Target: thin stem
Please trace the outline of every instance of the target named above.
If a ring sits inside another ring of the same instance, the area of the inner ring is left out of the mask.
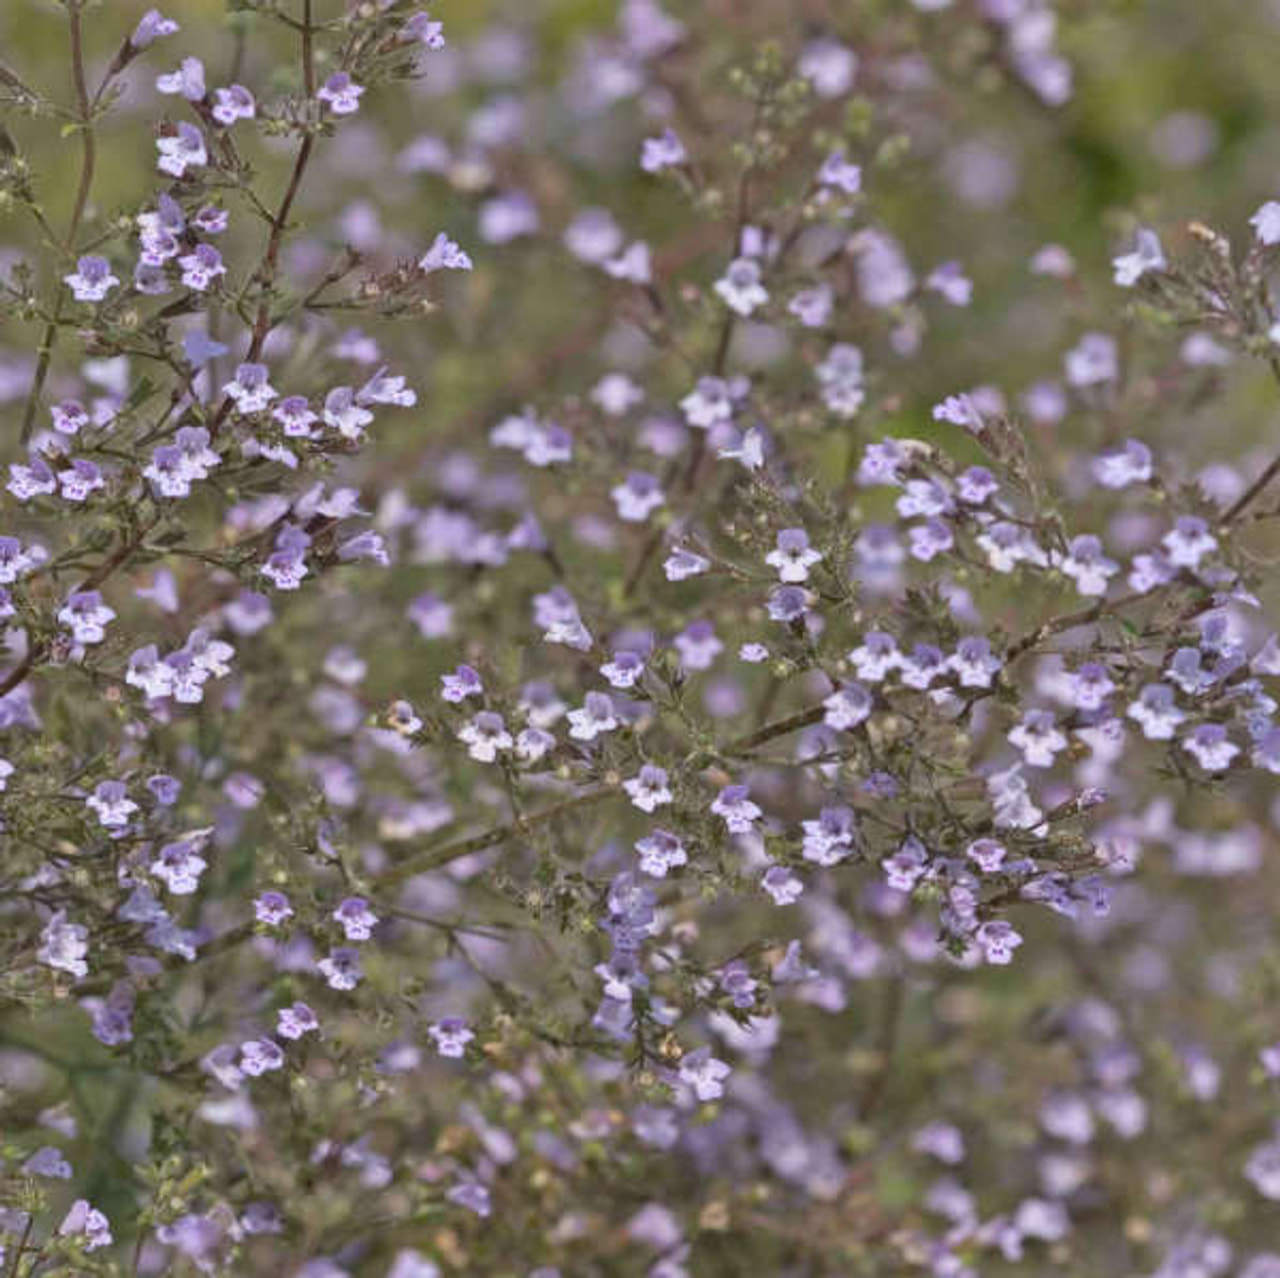
[[[1280,474],[1280,454],[1277,454],[1256,479],[1227,511],[1222,517],[1221,526],[1225,529],[1233,525]],[[1271,356],[1267,362],[1276,381],[1280,385],[1280,359]]]
[[[270,293],[276,277],[279,257],[287,230],[290,214],[301,187],[315,144],[315,134],[308,132],[300,145],[289,181],[280,205],[272,220],[266,248],[255,275],[261,294],[249,349],[244,361],[251,364],[259,359],[271,330],[279,320],[272,321]],[[302,45],[302,68],[309,104],[314,102],[315,75],[312,33],[312,0],[303,0]],[[215,435],[230,411],[232,401],[229,396],[224,398],[210,426],[210,435]]]
[[[69,31],[72,71],[77,102],[82,150],[81,171],[75,200],[64,242],[68,256],[74,256],[75,244],[88,202],[96,168],[96,140],[92,124],[92,106],[85,74],[81,18],[82,0],[68,0]],[[53,317],[46,326],[39,346],[37,366],[24,408],[21,431],[21,443],[26,444],[30,438],[40,397],[48,376],[66,297],[66,285],[59,282]]]
[[[440,868],[452,862],[547,824],[568,813],[600,803],[617,793],[616,787],[604,785],[473,836],[448,843],[438,848],[426,850],[408,858],[376,878],[379,886],[393,885],[419,874]]]

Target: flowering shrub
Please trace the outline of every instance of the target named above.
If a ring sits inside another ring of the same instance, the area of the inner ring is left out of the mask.
[[[19,0],[0,66],[0,206],[5,214],[0,409],[7,446],[0,584],[6,651],[0,685],[0,1271],[10,1275],[729,1275],[1279,1275],[1278,957],[1269,907],[1280,754],[1274,553],[1280,453],[1246,450],[1266,379],[1278,380],[1280,202],[1203,211],[1143,202],[1064,248],[1033,199],[1013,217],[1019,162],[972,120],[994,108],[1047,149],[1050,188],[1082,150],[1090,76],[1105,77],[1106,49],[1144,45],[1145,19],[1106,3],[993,0],[538,4],[508,11],[393,0],[247,0],[146,11],[63,0],[35,37]],[[1209,162],[1214,121],[1186,111],[1163,121],[1153,144],[1172,172]],[[1016,356],[1007,389],[987,380],[1003,348]]]

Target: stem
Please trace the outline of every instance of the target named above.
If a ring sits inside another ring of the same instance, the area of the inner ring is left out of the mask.
[[[298,194],[315,145],[315,135],[308,132],[300,145],[286,191],[272,222],[264,254],[255,274],[261,293],[250,346],[244,362],[256,362],[274,325],[271,316],[270,291],[276,276],[279,256],[285,236],[291,211]],[[312,34],[312,0],[303,0],[302,45],[302,69],[309,102],[314,99],[315,76]],[[229,396],[224,398],[210,425],[210,435],[215,435],[230,411],[232,401]]]
[[[1280,454],[1277,454],[1256,479],[1227,511],[1222,517],[1221,526],[1225,529],[1234,524],[1280,473]],[[1271,356],[1267,362],[1276,381],[1280,385],[1280,359]]]
[[[787,717],[765,725],[758,729],[726,744],[721,752],[727,755],[736,755],[748,753],[757,747],[779,737],[820,722],[825,716],[825,706],[817,705],[795,713]]]
[[[96,167],[96,141],[92,124],[92,107],[85,75],[81,19],[81,0],[68,0],[69,35],[73,79],[77,101],[82,149],[81,171],[75,200],[64,242],[68,256],[74,256],[75,244],[87,205]],[[31,435],[38,403],[48,376],[66,297],[66,285],[59,282],[53,317],[44,330],[39,349],[37,368],[24,406],[21,430],[21,442],[26,445]]]
[[[452,862],[549,823],[570,812],[597,804],[611,797],[617,792],[614,786],[605,785],[549,806],[519,819],[467,838],[453,841],[438,848],[426,850],[405,860],[377,878],[378,886],[384,886],[399,883],[418,874],[440,868]]]

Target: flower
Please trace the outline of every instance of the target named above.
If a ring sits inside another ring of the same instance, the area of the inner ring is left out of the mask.
[[[85,255],[78,259],[76,271],[63,277],[64,282],[72,289],[75,300],[85,302],[101,302],[110,290],[118,286],[120,281],[112,272],[107,259],[96,255]]]
[[[656,174],[668,168],[681,166],[686,162],[687,156],[683,145],[677,135],[670,129],[666,129],[660,136],[646,139],[643,144],[641,162],[641,167],[645,172]]]
[[[107,1218],[84,1199],[77,1199],[60,1225],[58,1231],[59,1236],[83,1235],[85,1251],[91,1251],[111,1245],[114,1241]]]
[[[848,343],[837,343],[830,348],[824,359],[815,369],[823,402],[832,413],[844,420],[855,416],[865,399],[863,357],[860,348]]]
[[[724,1082],[732,1072],[725,1062],[711,1056],[709,1049],[703,1048],[687,1054],[681,1061],[678,1072],[680,1081],[690,1087],[698,1100],[704,1102],[720,1098],[724,1092]]]
[[[654,510],[663,505],[665,500],[658,479],[650,474],[634,471],[629,473],[625,481],[612,488],[611,495],[620,518],[629,522],[644,522]]]
[[[155,40],[175,33],[180,29],[178,23],[166,17],[157,10],[153,8],[148,10],[139,21],[128,42],[135,51],[143,50],[151,45]]]
[[[1139,723],[1146,738],[1150,740],[1171,740],[1175,729],[1187,716],[1176,706],[1174,689],[1165,683],[1154,683],[1144,687],[1136,701],[1130,704],[1126,712],[1128,717]]]
[[[569,712],[570,736],[577,740],[592,741],[599,735],[612,731],[619,726],[612,699],[606,693],[592,692],[587,694],[582,707]]]
[[[1106,593],[1109,578],[1119,571],[1118,564],[1106,557],[1103,551],[1101,540],[1093,534],[1080,534],[1070,541],[1067,555],[1055,555],[1056,566],[1066,575],[1074,579],[1078,591],[1084,596],[1098,596]]]
[[[655,765],[645,764],[636,776],[625,781],[623,787],[635,807],[647,813],[651,813],[661,806],[669,804],[673,801],[673,795],[668,786],[668,774],[665,769]]]
[[[258,1077],[265,1073],[281,1069],[284,1064],[284,1053],[278,1045],[269,1039],[252,1039],[241,1044],[239,1067],[243,1074],[250,1077]]]
[[[470,271],[474,268],[470,256],[455,242],[444,233],[439,232],[425,255],[418,261],[418,269],[427,274],[440,270],[451,270]]]
[[[453,673],[442,675],[440,679],[443,689],[441,695],[445,701],[457,704],[469,697],[482,697],[484,693],[483,685],[477,672],[470,666],[464,664],[458,666]]]
[[[271,890],[261,894],[255,901],[255,916],[258,921],[271,926],[278,926],[294,915],[294,911],[287,897],[281,892]]]
[[[823,701],[824,711],[824,723],[831,728],[841,731],[849,731],[869,719],[873,705],[873,696],[866,687],[855,681],[843,685]]]
[[[378,917],[370,908],[367,901],[359,897],[351,897],[343,900],[334,911],[332,916],[343,929],[346,939],[350,941],[362,941],[370,939],[373,929],[379,921]]]
[[[749,258],[738,258],[730,264],[724,276],[715,283],[714,290],[731,310],[740,316],[747,317],[769,300],[769,294],[761,282],[761,269],[759,263]]]
[[[1065,749],[1068,743],[1066,736],[1057,729],[1052,712],[1033,708],[1025,713],[1021,722],[1009,734],[1008,738],[1011,744],[1021,751],[1027,766],[1045,768],[1053,766],[1056,754]]]
[[[639,855],[639,865],[643,873],[658,878],[664,878],[671,870],[687,864],[688,858],[686,849],[678,836],[662,828],[655,828],[635,843],[635,847]]]
[[[92,645],[102,642],[105,638],[105,628],[116,616],[115,611],[105,604],[100,593],[96,590],[73,591],[57,615],[59,621],[72,632],[73,638],[77,644]]]
[[[506,728],[504,719],[498,713],[486,711],[478,714],[457,732],[458,739],[467,745],[470,757],[480,762],[491,763],[495,761],[499,752],[510,750],[515,742]]]
[[[1225,771],[1240,752],[1240,748],[1228,739],[1226,726],[1216,723],[1201,724],[1181,741],[1183,748],[1193,755],[1204,770],[1210,772]]]
[[[230,127],[242,119],[253,119],[256,115],[256,103],[252,93],[242,85],[235,84],[215,90],[215,102],[211,112],[215,120],[225,127]]]
[[[178,124],[175,131],[163,134],[157,138],[158,168],[170,176],[180,179],[184,177],[188,168],[201,167],[207,164],[208,156],[202,131],[184,120]]]
[[[325,978],[330,988],[340,991],[350,991],[356,987],[363,975],[359,951],[349,947],[338,947],[330,951],[329,955],[316,963],[317,968]]]
[[[280,1009],[277,1015],[277,1032],[281,1037],[291,1041],[300,1040],[306,1033],[319,1033],[320,1023],[311,1007],[303,1002],[295,1002],[291,1006]]]
[[[1249,218],[1250,225],[1254,227],[1256,237],[1261,246],[1270,247],[1280,244],[1280,202],[1267,201]]]
[[[754,827],[755,821],[762,815],[762,811],[750,798],[750,792],[746,785],[734,784],[722,788],[711,806],[712,813],[720,817],[730,834],[748,834]]]
[[[1132,287],[1146,273],[1161,273],[1167,269],[1167,262],[1158,236],[1153,230],[1143,227],[1136,232],[1136,247],[1132,252],[1118,256],[1113,260],[1114,272],[1114,282],[1121,287]]]
[[[336,115],[348,115],[356,113],[359,109],[359,100],[365,89],[353,80],[348,73],[340,71],[332,74],[316,92],[316,97],[326,104]]]
[[[54,913],[46,923],[40,935],[41,942],[37,955],[38,961],[50,967],[67,972],[78,979],[85,977],[88,973],[88,966],[85,960],[88,950],[88,929],[81,925],[67,922],[65,912],[60,910]]]
[[[447,1017],[428,1025],[428,1033],[435,1042],[439,1055],[446,1058],[461,1059],[465,1054],[466,1045],[476,1037],[467,1026],[465,1021],[456,1017]]]
[[[780,531],[776,536],[775,549],[766,556],[766,563],[778,570],[780,580],[786,583],[797,583],[807,581],[810,567],[823,560],[823,554],[811,547],[808,535],[803,529],[791,528]]]
[[[213,246],[201,243],[190,254],[179,257],[178,263],[182,270],[182,282],[184,286],[199,292],[206,291],[218,277],[225,275],[226,271],[220,252]]]

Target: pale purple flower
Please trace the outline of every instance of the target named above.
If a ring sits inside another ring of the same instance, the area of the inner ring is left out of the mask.
[[[788,312],[796,317],[803,326],[811,328],[820,328],[826,325],[830,318],[834,308],[834,293],[830,285],[823,283],[803,290],[795,295],[787,305]]]
[[[711,1056],[709,1048],[702,1048],[689,1053],[681,1060],[678,1073],[681,1082],[690,1087],[699,1101],[706,1102],[720,1098],[724,1092],[724,1082],[731,1073],[730,1067],[722,1061]]]
[[[277,1032],[279,1036],[291,1041],[297,1041],[308,1033],[319,1033],[320,1023],[310,1006],[302,1002],[295,1002],[290,1006],[279,1009],[277,1016]]]
[[[1065,357],[1065,370],[1068,383],[1073,387],[1084,389],[1117,380],[1119,371],[1117,346],[1115,340],[1107,334],[1092,332],[1084,335],[1076,346]]]
[[[714,285],[714,290],[731,310],[738,315],[747,317],[769,301],[769,294],[762,282],[762,275],[759,263],[749,258],[738,258],[730,264],[725,273]]]
[[[679,653],[683,666],[689,670],[699,671],[709,669],[725,647],[718,637],[711,622],[702,619],[690,623],[685,629],[674,637],[673,643]]]
[[[140,20],[130,38],[129,43],[134,50],[140,51],[150,46],[155,40],[175,33],[180,29],[178,23],[168,18],[154,8],[148,10]]]
[[[1052,713],[1042,709],[1032,709],[1025,712],[1021,722],[1009,733],[1008,739],[1013,746],[1022,752],[1025,763],[1030,767],[1045,768],[1052,767],[1058,754],[1068,746],[1068,739],[1057,727]]]
[[[1121,287],[1132,287],[1146,273],[1161,273],[1167,269],[1167,263],[1158,235],[1151,228],[1141,227],[1136,231],[1136,245],[1133,251],[1113,258],[1114,282]]]
[[[255,916],[257,921],[272,926],[279,926],[293,916],[294,910],[286,895],[278,891],[270,890],[261,894],[255,901]]]
[[[1216,723],[1207,723],[1199,726],[1181,741],[1183,748],[1193,755],[1204,770],[1210,772],[1218,772],[1226,770],[1241,749],[1229,740],[1226,727]]]
[[[1266,201],[1253,215],[1249,220],[1254,229],[1258,242],[1265,247],[1272,247],[1280,243],[1280,202]]]
[[[73,1175],[73,1168],[60,1150],[52,1146],[44,1146],[37,1150],[21,1164],[24,1174],[54,1179],[71,1179]]]
[[[282,1068],[284,1064],[284,1054],[281,1048],[271,1040],[263,1038],[244,1041],[241,1045],[239,1067],[243,1074],[250,1077],[256,1077]]]
[[[869,690],[859,682],[847,682],[824,700],[824,724],[838,731],[849,731],[869,719],[873,706],[873,697]]]
[[[1007,854],[1004,846],[994,839],[988,838],[981,838],[969,843],[965,854],[985,873],[994,873],[999,871]]]
[[[316,967],[325,978],[330,988],[341,991],[349,991],[355,988],[363,976],[359,951],[350,947],[339,947],[331,950],[328,956],[318,961]]]
[[[201,292],[208,290],[215,280],[227,272],[219,251],[211,245],[202,243],[197,245],[193,252],[178,258],[178,264],[182,270],[182,282],[185,287]]]
[[[93,590],[71,592],[66,603],[58,612],[58,620],[72,632],[73,638],[77,644],[91,645],[102,642],[106,636],[106,627],[116,616],[116,612],[104,603],[100,592]]]
[[[992,652],[989,640],[982,636],[967,636],[959,641],[955,652],[947,660],[948,667],[955,672],[962,687],[987,689],[991,687],[993,679],[1002,667],[1002,662]]]
[[[447,702],[457,704],[470,697],[484,697],[484,687],[479,675],[471,666],[463,664],[457,667],[454,672],[440,676],[442,687],[441,697]]]
[[[207,164],[208,158],[204,137],[201,130],[185,121],[181,121],[173,133],[166,133],[158,137],[156,143],[159,154],[157,165],[162,172],[179,179],[184,177],[188,168],[198,168]]]
[[[205,69],[200,59],[195,57],[186,57],[177,70],[156,77],[155,87],[162,95],[179,95],[191,102],[201,102],[206,95]]]
[[[1010,924],[1003,920],[992,920],[980,925],[974,935],[974,940],[981,951],[986,962],[993,965],[1006,965],[1012,962],[1014,950],[1023,943],[1023,938]]]
[[[843,419],[849,419],[855,416],[865,400],[863,356],[859,347],[846,343],[837,343],[831,347],[824,359],[815,369],[823,402],[834,415]]]
[[[1119,571],[1119,566],[1104,554],[1101,540],[1093,534],[1080,534],[1070,541],[1067,554],[1056,556],[1056,566],[1066,575],[1074,579],[1078,591],[1084,596],[1097,596],[1105,594],[1109,579]]]
[[[682,165],[686,162],[687,156],[684,146],[676,134],[670,129],[666,129],[660,136],[649,138],[644,141],[642,151],[641,166],[644,171],[650,173],[658,173],[665,169]]]
[[[768,893],[776,906],[784,906],[794,903],[804,892],[804,883],[790,868],[779,865],[772,865],[761,878],[761,885],[764,891]]]
[[[1152,451],[1140,441],[1129,439],[1120,447],[1100,455],[1092,460],[1091,466],[1094,477],[1105,487],[1111,489],[1121,489],[1133,483],[1148,482],[1152,475]]]
[[[55,969],[67,972],[78,979],[88,975],[88,966],[85,960],[88,953],[88,929],[81,925],[67,922],[65,912],[60,910],[54,913],[42,929],[37,957],[40,962]]]
[[[842,97],[852,88],[858,65],[857,55],[846,45],[830,36],[823,35],[808,41],[802,48],[797,64],[798,73],[811,84],[817,96],[828,100]]]
[[[514,740],[506,728],[504,719],[499,713],[486,711],[478,714],[457,732],[458,739],[468,746],[468,752],[471,758],[484,763],[494,763],[499,752],[510,750],[514,745]]]
[[[92,1251],[111,1245],[114,1241],[107,1218],[84,1199],[77,1199],[60,1225],[58,1231],[59,1236],[79,1235],[84,1237],[83,1245],[86,1251]]]
[[[427,274],[440,270],[472,271],[473,265],[470,256],[454,241],[441,231],[436,237],[425,255],[418,262],[418,269]]]
[[[669,581],[677,582],[706,573],[711,568],[711,562],[704,557],[682,546],[675,546],[664,562],[664,573]]]
[[[334,114],[344,116],[356,113],[359,109],[359,100],[364,92],[364,87],[354,82],[348,73],[340,71],[332,74],[316,92],[316,97],[328,105]]]
[[[639,855],[639,865],[642,872],[656,878],[663,878],[673,869],[683,866],[688,860],[686,849],[678,836],[662,828],[655,828],[635,843],[635,847]]]
[[[227,87],[215,89],[215,101],[211,112],[215,120],[224,127],[231,127],[239,120],[253,119],[256,115],[256,102],[253,95],[244,85],[233,84]]]
[[[569,711],[570,736],[576,740],[592,741],[598,736],[615,730],[619,724],[612,699],[607,693],[591,692],[586,695],[582,708]]]
[[[862,173],[859,165],[848,160],[844,149],[840,148],[829,153],[818,171],[817,180],[822,187],[852,195],[858,194],[862,186]]]
[[[972,300],[973,284],[965,274],[960,262],[950,261],[940,265],[926,277],[924,287],[939,294],[950,304],[957,307],[967,307]]]
[[[739,783],[723,787],[711,805],[711,812],[720,817],[730,834],[745,834],[753,831],[755,822],[762,815],[762,811],[751,799],[748,787]]]
[[[343,929],[346,939],[350,941],[364,941],[370,939],[374,928],[379,921],[379,917],[374,913],[365,899],[358,897],[351,897],[343,900],[334,911],[332,917]]]
[[[1187,716],[1176,704],[1174,689],[1165,683],[1153,683],[1143,688],[1136,701],[1132,702],[1127,709],[1127,716],[1140,724],[1147,740],[1168,740],[1173,738],[1176,728]]]
[[[107,259],[97,255],[85,255],[78,259],[76,271],[63,277],[64,281],[72,290],[75,300],[83,302],[101,302],[110,290],[118,286],[120,279],[113,273]]]
[[[1170,563],[1176,567],[1197,568],[1204,557],[1217,550],[1218,540],[1209,532],[1206,521],[1196,516],[1182,516],[1176,520],[1174,528],[1161,539]]]
[[[766,605],[767,613],[772,620],[789,624],[799,623],[804,619],[814,598],[808,591],[799,586],[779,585],[770,592]]]
[[[665,499],[658,480],[653,475],[641,472],[631,471],[624,481],[612,488],[611,495],[620,518],[629,522],[645,522],[653,511],[664,504]]]
[[[165,883],[171,893],[175,895],[192,895],[198,890],[200,877],[208,865],[192,845],[185,840],[179,840],[162,847],[157,857],[149,867],[152,874]]]
[[[799,527],[781,530],[777,535],[774,548],[766,557],[766,563],[777,570],[781,581],[785,583],[799,583],[808,580],[810,567],[823,560],[823,554],[811,546],[807,532]]]
[[[259,363],[242,363],[237,368],[235,378],[223,386],[222,390],[235,404],[239,412],[246,415],[264,410],[278,394],[269,382],[269,371],[266,365]]]
[[[645,669],[646,664],[645,657],[640,653],[624,649],[614,653],[610,661],[600,667],[600,671],[612,687],[623,690],[635,687]]]
[[[666,770],[655,765],[645,764],[636,776],[625,781],[623,787],[635,807],[647,813],[651,813],[661,806],[669,804],[673,801],[673,795],[668,785],[669,778]]]
[[[875,684],[884,680],[890,672],[898,668],[903,659],[892,634],[880,631],[869,631],[864,635],[862,644],[848,653],[848,659],[853,665],[859,679],[865,683]]]
[[[428,1026],[428,1033],[435,1042],[439,1056],[461,1060],[465,1054],[466,1045],[476,1037],[463,1019],[455,1017],[446,1017]]]
[[[472,1180],[464,1180],[451,1187],[446,1193],[446,1198],[452,1203],[464,1207],[483,1218],[491,1214],[491,1197],[489,1189],[478,1181]]]

